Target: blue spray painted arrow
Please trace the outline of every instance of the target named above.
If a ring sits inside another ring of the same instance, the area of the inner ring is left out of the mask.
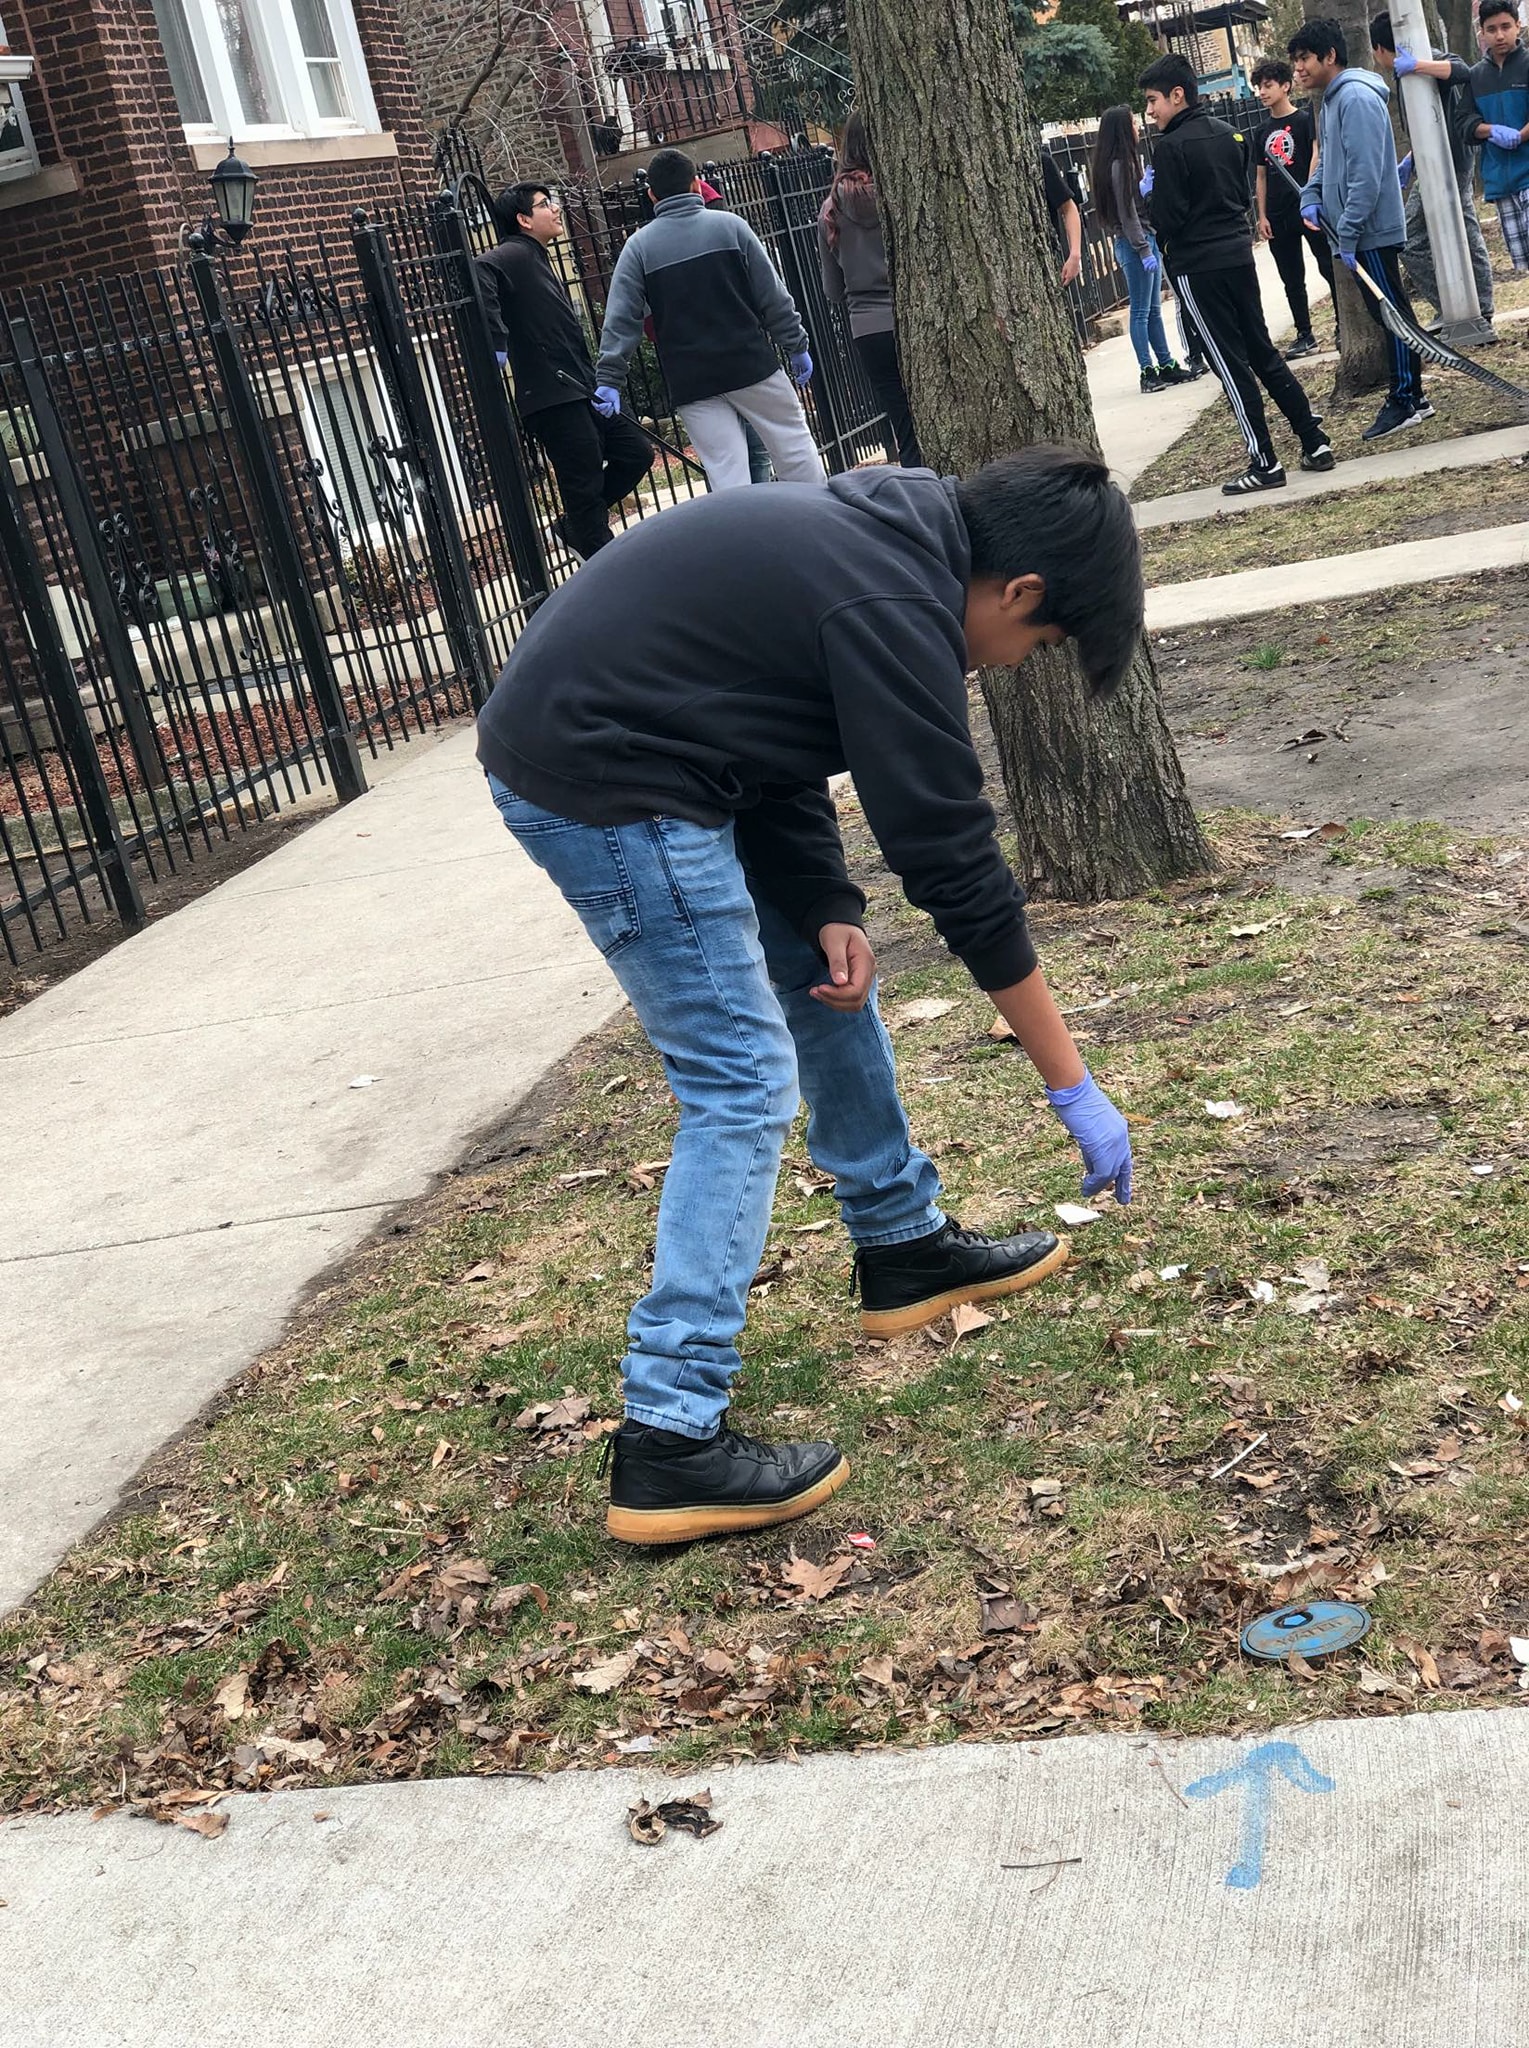
[[[1297,1789],[1307,1793],[1331,1793],[1335,1782],[1317,1770],[1294,1744],[1282,1740],[1258,1744],[1234,1767],[1202,1778],[1185,1787],[1186,1797],[1208,1800],[1226,1791],[1241,1789],[1245,1792],[1238,1860],[1224,1879],[1227,1886],[1240,1889],[1255,1888],[1261,1881],[1275,1781],[1280,1776]]]

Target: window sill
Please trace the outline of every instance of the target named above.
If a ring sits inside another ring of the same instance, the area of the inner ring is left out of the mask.
[[[77,192],[81,189],[81,182],[75,167],[68,162],[49,166],[27,176],[0,181],[0,211],[30,205]]]
[[[237,155],[255,169],[397,159],[399,153],[395,135],[390,132],[321,135],[281,140],[236,142]],[[189,145],[194,165],[198,171],[211,172],[227,156],[227,142],[190,141]]]

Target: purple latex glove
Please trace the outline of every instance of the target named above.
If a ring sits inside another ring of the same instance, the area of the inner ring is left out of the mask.
[[[601,385],[597,387],[591,403],[596,411],[604,418],[611,419],[619,414],[621,406],[621,398],[619,390],[614,387]]]
[[[1417,70],[1418,59],[1407,50],[1399,49],[1395,52],[1394,68],[1397,75],[1403,77],[1410,75]]]
[[[1402,190],[1406,191],[1413,177],[1413,158],[1410,152],[1399,162],[1398,169],[1399,182]]]
[[[1155,183],[1155,174],[1153,166],[1149,165],[1144,168],[1138,187],[1140,195],[1144,198],[1150,197]]]
[[[1309,206],[1303,206],[1301,210],[1301,218],[1306,227],[1314,233],[1320,231],[1320,219],[1318,207],[1314,204]]]
[[[1131,1201],[1132,1159],[1127,1122],[1085,1068],[1084,1080],[1067,1089],[1047,1091],[1048,1099],[1083,1154],[1085,1170],[1081,1191],[1086,1199],[1114,1186],[1117,1201],[1125,1205]]]
[[[1156,254],[1149,250],[1140,257],[1142,268],[1149,273],[1156,272],[1159,266],[1159,260]]]
[[[1491,124],[1489,130],[1489,141],[1500,149],[1507,150],[1515,150],[1521,145],[1522,137],[1518,130],[1499,124]]]
[[[506,351],[496,351],[496,361],[501,370],[507,368],[508,364],[508,355]]]
[[[812,378],[814,367],[812,358],[809,352],[804,349],[790,356],[790,372],[792,379],[799,389],[804,388]]]
[[[1350,272],[1357,274],[1359,266],[1356,251],[1340,251],[1341,261]]]

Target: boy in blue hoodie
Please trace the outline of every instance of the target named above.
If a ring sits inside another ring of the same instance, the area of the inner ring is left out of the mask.
[[[1377,74],[1348,68],[1346,38],[1336,20],[1318,18],[1306,21],[1290,40],[1287,48],[1301,91],[1323,93],[1318,125],[1319,163],[1301,193],[1302,218],[1310,232],[1322,233],[1319,209],[1337,233],[1340,259],[1352,273],[1362,272],[1409,321],[1414,317],[1400,275],[1400,257],[1406,238],[1405,213],[1388,110],[1389,90]],[[1420,355],[1388,331],[1389,393],[1363,439],[1378,440],[1434,417],[1424,396]],[[1374,294],[1362,287],[1360,292],[1372,317],[1384,326]]]
[[[1481,0],[1478,28],[1487,56],[1472,68],[1460,96],[1459,118],[1465,142],[1480,147],[1484,195],[1496,205],[1507,249],[1516,271],[1529,269],[1529,113],[1529,55],[1522,47],[1517,12],[1512,0]]]

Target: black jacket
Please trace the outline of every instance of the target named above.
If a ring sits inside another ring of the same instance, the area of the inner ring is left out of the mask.
[[[1180,113],[1162,132],[1153,149],[1152,219],[1170,276],[1223,269],[1252,262],[1247,145],[1239,134],[1197,102]]]
[[[508,353],[518,409],[522,415],[592,397],[595,385],[589,345],[567,289],[554,269],[545,249],[528,235],[516,233],[476,261],[489,328],[497,352]]]
[[[1003,859],[968,722],[964,613],[971,552],[951,479],[885,467],[841,475],[824,484],[732,491],[680,505],[634,527],[552,594],[529,622],[478,721],[479,760],[526,801],[590,825],[619,825],[666,813],[711,826],[735,818],[739,854],[755,885],[812,942],[826,921],[860,922],[865,899],[848,879],[826,778],[848,767],[869,826],[910,901],[924,910],[982,987],[996,990],[1022,979],[1035,965],[1018,888]]]

